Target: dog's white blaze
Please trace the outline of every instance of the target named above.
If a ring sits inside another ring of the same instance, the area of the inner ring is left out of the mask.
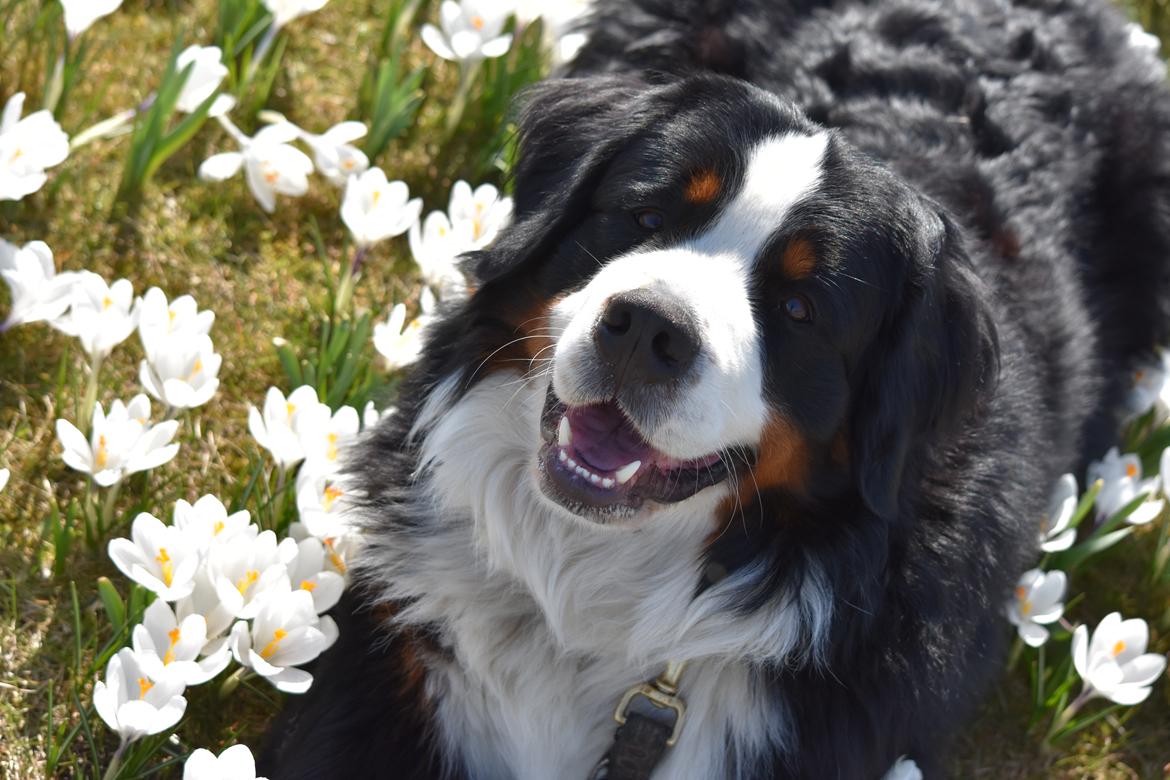
[[[828,135],[823,133],[810,136],[792,134],[766,139],[751,152],[739,191],[708,229],[690,241],[658,250],[633,252],[608,262],[582,290],[562,300],[553,311],[554,325],[564,329],[555,351],[554,389],[560,399],[572,406],[604,401],[589,378],[598,372],[593,333],[602,309],[614,295],[631,290],[648,290],[678,299],[698,317],[702,346],[694,380],[666,414],[649,426],[643,420],[643,432],[657,449],[679,459],[699,458],[731,445],[755,445],[767,420],[769,408],[764,396],[763,355],[749,291],[753,269],[766,243],[782,225],[787,213],[817,186]]]
[[[536,452],[540,442],[539,421],[547,379],[530,379],[517,387],[518,374],[503,371],[483,381],[452,407],[438,413],[424,439],[415,510],[437,518],[422,532],[389,526],[368,539],[360,568],[385,597],[407,604],[396,620],[437,628],[456,660],[431,666],[428,682],[447,756],[457,756],[476,778],[583,777],[607,749],[615,729],[611,714],[622,691],[659,673],[668,659],[691,660],[682,682],[689,713],[679,744],[668,752],[656,778],[721,778],[783,748],[791,726],[782,704],[763,694],[757,671],[763,664],[781,665],[796,655],[814,654],[827,628],[832,600],[814,570],[791,600],[783,596],[747,616],[727,608],[725,599],[762,572],[744,569],[695,598],[702,550],[719,497],[711,491],[661,511],[638,531],[604,528],[581,520],[542,496],[536,478]]]
[[[767,241],[782,224],[787,212],[803,198],[814,190],[822,175],[822,162],[828,139],[826,132],[812,135],[791,134],[764,140],[752,151],[745,172],[744,180],[735,198],[723,211],[712,227],[685,246],[705,255],[733,255],[743,262],[741,273],[747,273]]]

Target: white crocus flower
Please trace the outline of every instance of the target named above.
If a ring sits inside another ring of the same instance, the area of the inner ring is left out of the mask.
[[[914,761],[903,756],[899,758],[883,777],[882,780],[923,780],[923,773]]]
[[[435,298],[428,288],[424,288],[420,298],[421,315],[406,325],[406,306],[400,303],[393,307],[387,322],[374,324],[373,339],[375,348],[384,358],[390,370],[400,369],[415,362],[421,354],[425,330],[434,319]]]
[[[249,188],[259,204],[267,213],[275,211],[277,193],[298,198],[308,191],[308,176],[313,170],[312,161],[302,152],[288,144],[299,136],[300,130],[287,121],[262,128],[253,138],[247,137],[234,126],[226,116],[218,116],[219,120],[241,147],[241,151],[216,154],[204,161],[199,168],[199,176],[205,180],[220,181],[233,177],[243,168]]]
[[[297,553],[296,541],[287,538],[278,543],[274,532],[268,529],[251,538],[243,534],[228,545],[217,545],[210,549],[207,563],[209,575],[221,603],[234,617],[248,619],[255,616],[266,598],[289,589],[287,574],[287,564]]]
[[[11,295],[11,309],[7,318],[0,323],[0,332],[18,325],[44,321],[53,322],[62,315],[71,303],[76,274],[68,272],[56,274],[52,251],[43,241],[32,241],[20,248],[0,238],[0,276],[8,285]]]
[[[229,72],[223,62],[221,48],[214,46],[191,45],[178,55],[176,62],[176,71],[180,72],[190,64],[192,68],[176,102],[176,109],[186,113],[193,112],[219,89],[220,85]]]
[[[198,658],[207,641],[207,623],[201,615],[191,614],[179,621],[169,605],[163,599],[156,599],[144,612],[142,623],[133,627],[132,644],[142,669],[150,679],[156,682],[174,679],[186,686],[202,684],[212,679],[225,669],[231,659],[226,645],[216,653],[202,659]]]
[[[138,314],[138,331],[148,360],[154,360],[162,352],[167,350],[170,337],[208,334],[214,322],[215,314],[209,310],[200,311],[193,297],[189,295],[182,295],[168,303],[166,296],[161,289],[152,286],[136,303]]]
[[[195,587],[195,577],[201,561],[200,550],[181,529],[165,525],[149,513],[140,513],[134,520],[131,527],[131,539],[119,538],[111,540],[108,545],[109,557],[123,574],[167,601],[175,601],[190,595]]]
[[[184,764],[183,780],[267,780],[263,777],[257,777],[254,758],[247,745],[237,744],[226,749],[217,757],[211,751],[201,748],[192,752]]]
[[[300,17],[319,10],[327,4],[328,0],[263,0],[265,6],[274,16],[273,24],[277,29]]]
[[[142,394],[134,398],[128,406],[117,400],[112,403],[108,415],[104,412],[101,404],[95,404],[89,440],[68,420],[58,419],[56,426],[57,436],[63,448],[63,461],[72,468],[91,475],[96,484],[105,487],[115,484],[130,474],[151,469],[168,462],[178,453],[179,445],[170,443],[178,429],[178,421],[166,421],[153,426],[149,422],[149,402]]]
[[[344,519],[345,491],[336,479],[324,475],[314,474],[307,470],[298,475],[297,484],[297,506],[300,519],[308,533],[317,538],[322,539],[339,536],[348,531],[348,524]]]
[[[317,615],[311,594],[305,590],[291,590],[275,595],[264,602],[251,626],[241,620],[233,626],[230,639],[232,652],[237,661],[267,679],[278,689],[287,693],[305,693],[311,686],[313,677],[309,673],[296,667],[314,660],[337,639],[337,628],[331,618]]]
[[[69,139],[48,110],[37,111],[21,119],[25,97],[24,92],[18,92],[8,100],[0,117],[0,200],[19,200],[41,189],[47,180],[45,169],[59,164],[67,158],[69,151]]]
[[[444,300],[461,297],[466,289],[466,280],[456,261],[462,253],[470,250],[470,246],[456,234],[447,215],[439,210],[431,213],[420,223],[416,222],[409,230],[408,239],[412,255],[426,284],[436,286]]]
[[[363,409],[362,416],[362,430],[363,432],[373,429],[383,419],[389,418],[397,412],[397,406],[391,406],[381,411],[377,409],[373,401],[368,401]]]
[[[207,403],[219,387],[218,372],[222,363],[222,357],[216,353],[210,337],[204,334],[187,334],[170,337],[166,342],[166,349],[156,354],[153,360],[141,361],[139,376],[143,385],[150,395],[171,407],[179,409],[194,408]]]
[[[190,595],[175,602],[175,616],[181,621],[192,615],[198,615],[204,619],[206,630],[206,643],[201,652],[206,656],[214,655],[227,646],[227,634],[236,617],[224,606],[220,600],[207,565],[200,565],[194,579],[194,587]],[[253,524],[244,535],[249,539],[254,539],[259,530]]]
[[[77,337],[92,360],[101,360],[132,333],[135,327],[136,315],[132,285],[127,279],[120,279],[110,285],[100,276],[87,270],[76,275],[69,311],[55,322],[55,326],[64,333]]]
[[[318,171],[336,186],[344,186],[350,176],[361,176],[369,167],[369,160],[363,152],[350,143],[363,137],[369,132],[363,123],[356,121],[343,121],[320,135],[303,132],[301,136],[313,151],[315,163]]]
[[[314,388],[307,385],[295,389],[287,398],[276,388],[270,388],[267,392],[262,414],[254,405],[249,407],[248,427],[252,435],[260,445],[269,451],[281,469],[287,470],[304,459],[305,453],[299,434],[299,422],[306,411],[313,410],[321,406]]]
[[[144,736],[161,733],[176,725],[185,712],[187,702],[181,695],[184,689],[183,683],[176,679],[153,681],[147,675],[135,653],[129,648],[122,648],[107,664],[105,681],[96,681],[93,694],[94,707],[104,722],[120,735],[123,746]]]
[[[338,526],[338,535],[321,538],[325,551],[325,568],[348,578],[350,564],[360,547],[360,537],[357,531],[347,524],[343,523]],[[300,522],[292,522],[289,527],[290,537],[299,542],[312,537],[304,523]]]
[[[246,509],[229,514],[224,504],[214,495],[203,495],[193,505],[182,499],[176,501],[173,514],[173,525],[183,531],[202,552],[206,552],[213,544],[224,544],[232,542],[239,536],[253,530],[253,537],[259,531],[250,521],[250,514]]]
[[[1020,638],[1030,647],[1039,647],[1049,640],[1049,630],[1043,626],[1061,619],[1064,607],[1063,600],[1067,585],[1067,578],[1063,571],[1053,571],[1046,573],[1037,569],[1026,571],[1019,579],[1014,597],[1007,606],[1007,618],[1016,627]]]
[[[1133,373],[1133,386],[1127,401],[1128,413],[1130,417],[1138,417],[1154,409],[1155,423],[1165,420],[1170,411],[1170,351],[1162,350],[1157,356],[1136,368]]]
[[[1041,522],[1040,547],[1044,552],[1056,552],[1068,549],[1075,541],[1076,529],[1068,527],[1074,515],[1078,502],[1078,487],[1075,477],[1071,474],[1064,474],[1059,479],[1053,491]]]
[[[1122,620],[1120,613],[1114,612],[1103,618],[1090,638],[1088,628],[1083,625],[1077,627],[1073,633],[1072,646],[1074,666],[1086,685],[1085,693],[1089,696],[1101,696],[1121,705],[1132,705],[1142,702],[1149,696],[1152,684],[1165,670],[1167,661],[1164,655],[1145,652],[1148,644],[1148,626],[1143,619]]]
[[[1159,480],[1157,476],[1143,480],[1141,461],[1136,454],[1120,455],[1117,447],[1112,447],[1101,461],[1094,461],[1089,465],[1087,480],[1089,484],[1102,480],[1103,486],[1096,499],[1098,521],[1103,520],[1121,509],[1141,495],[1151,496],[1159,489]],[[1130,525],[1140,525],[1148,523],[1160,514],[1164,505],[1162,499],[1144,502],[1125,519]]]
[[[7,485],[9,481],[10,477],[10,470],[7,468],[0,468],[0,492],[2,492]]]
[[[593,0],[560,0],[552,4],[546,0],[519,0],[516,11],[518,19],[522,24],[527,25],[539,17],[542,21],[544,42],[552,53],[552,65],[557,66],[571,61],[589,38],[586,33],[577,29],[580,22],[591,7]]]
[[[512,43],[512,34],[501,34],[511,9],[508,3],[501,0],[444,0],[440,8],[440,29],[430,24],[424,24],[421,30],[422,41],[436,54],[443,59],[458,61],[475,61],[486,58],[494,58],[506,54]]]
[[[343,448],[360,432],[360,420],[356,409],[345,405],[333,414],[326,405],[321,405],[315,410],[308,412],[300,423],[300,438],[306,457],[305,467],[310,473],[327,476],[335,473],[341,468]]]
[[[501,196],[497,188],[490,184],[484,184],[473,190],[466,181],[458,181],[453,185],[449,207],[450,220],[454,231],[469,249],[481,249],[487,246],[508,223],[512,215],[513,203],[511,198]]]
[[[84,32],[97,20],[114,12],[121,6],[123,0],[60,0],[64,10],[64,22],[68,36],[72,39]]]
[[[388,181],[384,172],[378,168],[371,168],[359,176],[350,177],[347,181],[341,209],[341,216],[359,248],[366,248],[384,239],[404,234],[418,220],[422,207],[421,198],[410,199],[407,185],[401,181]]]
[[[315,612],[322,614],[332,608],[339,601],[345,586],[345,579],[339,574],[327,568],[326,549],[318,538],[307,538],[296,543],[297,553],[286,565],[291,589],[308,591],[312,595]]]
[[[444,299],[462,294],[467,282],[455,262],[464,253],[486,247],[508,223],[511,217],[513,205],[512,198],[502,197],[494,185],[486,184],[473,190],[467,182],[460,180],[453,186],[447,213],[436,211],[428,215],[421,225],[416,223],[410,230],[409,238],[412,254],[426,283],[437,287]]]

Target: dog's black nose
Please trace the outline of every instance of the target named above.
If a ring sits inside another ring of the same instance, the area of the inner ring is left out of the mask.
[[[700,347],[697,327],[688,309],[673,299],[643,291],[633,291],[617,295],[610,299],[596,327],[594,337],[600,357],[612,367],[616,384],[633,381],[649,384],[668,382],[683,376],[692,365]]]

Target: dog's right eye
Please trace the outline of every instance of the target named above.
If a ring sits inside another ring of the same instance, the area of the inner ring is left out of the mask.
[[[662,213],[655,209],[640,209],[632,213],[638,225],[645,230],[654,231],[660,230],[663,226],[664,222],[664,218]]]

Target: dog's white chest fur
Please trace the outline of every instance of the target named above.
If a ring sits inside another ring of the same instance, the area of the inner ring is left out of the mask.
[[[518,382],[514,374],[485,379],[457,403],[436,416],[424,442],[418,508],[437,519],[423,531],[397,528],[375,536],[367,546],[365,570],[376,573],[385,597],[409,604],[396,619],[437,628],[455,658],[430,669],[427,692],[435,703],[444,755],[461,757],[462,768],[475,778],[585,778],[608,748],[614,734],[613,710],[623,691],[660,673],[668,659],[689,661],[681,686],[688,710],[682,734],[657,771],[659,778],[720,778],[758,767],[759,756],[781,753],[790,725],[781,703],[766,695],[755,677],[762,663],[774,663],[810,652],[828,624],[830,595],[812,576],[800,592],[746,615],[728,607],[728,593],[760,572],[745,569],[695,598],[702,547],[723,492],[713,489],[660,514],[641,528],[612,530],[584,524],[542,497],[532,474],[545,381]],[[433,394],[439,406],[445,394],[442,387]]]

